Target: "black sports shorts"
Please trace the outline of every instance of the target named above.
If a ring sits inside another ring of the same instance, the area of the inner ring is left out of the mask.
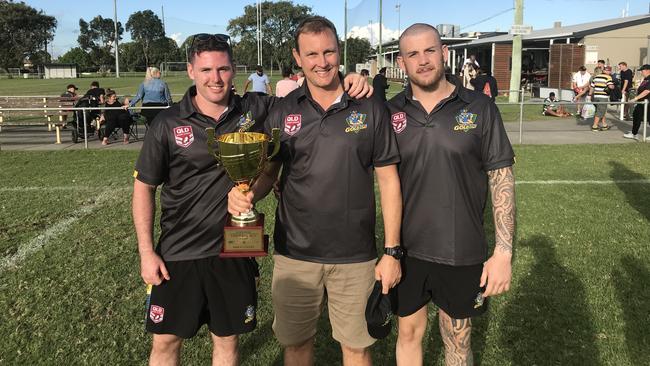
[[[487,299],[477,298],[485,289],[479,287],[483,264],[464,266],[453,266],[436,263],[406,256],[402,263],[402,278],[397,288],[398,294],[398,315],[404,317],[414,313],[431,301],[451,317],[455,319],[463,319],[479,315],[485,312],[487,308]]]
[[[172,334],[184,338],[192,338],[203,324],[207,324],[210,331],[214,334],[221,337],[251,332],[256,326],[257,295],[255,281],[255,267],[254,260],[250,258],[220,258],[216,256],[195,260],[166,262],[165,264],[171,279],[153,287],[146,308],[146,330],[156,334]]]

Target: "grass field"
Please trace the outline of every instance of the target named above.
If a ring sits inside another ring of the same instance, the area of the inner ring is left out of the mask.
[[[132,96],[144,78],[128,77],[120,78],[99,78],[93,79],[89,78],[75,79],[0,79],[0,96],[30,95],[49,96],[55,96],[61,94],[67,84],[73,83],[80,88],[79,92],[84,93],[89,87],[91,81],[98,80],[101,87],[115,89],[120,96]],[[168,83],[172,94],[180,94],[173,97],[176,102],[181,96],[191,84],[191,80],[185,76],[174,76],[163,79]],[[541,116],[541,105],[524,105],[524,120],[553,120],[557,117]],[[519,105],[499,105],[504,121],[519,121]],[[402,83],[391,82],[387,94],[387,98],[391,98],[402,90]],[[248,75],[238,74],[235,79],[235,87],[241,92]],[[276,74],[271,79],[271,83],[275,91],[275,84],[281,77]],[[498,102],[508,102],[506,97],[499,97]]]
[[[517,215],[516,251],[511,292],[492,300],[489,313],[475,320],[473,345],[478,365],[647,365],[650,346],[650,263],[650,165],[648,144],[516,147]],[[0,340],[0,365],[145,365],[151,340],[143,328],[145,289],[139,274],[139,262],[130,214],[131,174],[138,152],[126,151],[95,150],[48,152],[0,152]],[[269,257],[261,261],[262,277],[257,330],[241,339],[242,365],[280,365],[283,357],[271,330],[270,279],[273,265]],[[331,340],[328,322],[323,318],[316,343],[317,365],[341,364],[338,345]],[[183,364],[192,365],[209,364],[211,344],[204,329],[184,347]],[[441,365],[443,355],[435,315],[431,310],[429,327],[434,330],[426,340],[426,365]],[[372,347],[375,365],[394,365],[395,333]],[[257,208],[267,214],[267,232],[272,231],[275,200],[267,197]]]

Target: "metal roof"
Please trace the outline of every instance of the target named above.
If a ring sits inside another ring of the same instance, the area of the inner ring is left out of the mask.
[[[567,26],[537,30],[533,30],[530,34],[521,36],[523,41],[529,41],[546,40],[562,38],[580,38],[587,35],[622,28],[641,24],[650,23],[650,14],[646,14],[636,16],[617,18],[598,21]],[[513,36],[509,34],[492,37],[482,38],[466,43],[449,46],[452,48],[484,45],[494,43],[503,43],[512,42]]]

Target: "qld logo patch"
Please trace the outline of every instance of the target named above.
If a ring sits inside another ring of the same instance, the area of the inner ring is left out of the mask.
[[[241,116],[238,122],[238,128],[239,132],[243,132],[247,131],[255,124],[255,120],[252,118],[252,114],[249,110],[246,114]]]
[[[193,131],[191,126],[180,126],[173,129],[175,141],[178,146],[185,148],[189,146],[194,142],[194,138]]]
[[[255,316],[255,307],[252,305],[248,305],[245,312],[245,318],[244,323],[248,323],[254,320]]]
[[[358,113],[357,111],[353,111],[346,119],[348,126],[345,130],[346,133],[358,133],[362,130],[367,129],[367,125],[365,122],[367,116],[366,114]]]
[[[398,112],[391,115],[391,122],[395,133],[399,134],[400,133],[407,127],[407,120],[406,113],[404,112]]]
[[[163,321],[164,315],[164,308],[160,306],[155,305],[151,305],[149,313],[149,316],[153,323],[159,323]]]
[[[301,128],[301,114],[289,114],[289,115],[285,117],[284,124],[284,132],[289,135],[292,136],[296,134]]]
[[[478,114],[470,113],[465,109],[462,109],[456,117],[455,117],[457,124],[453,129],[455,131],[460,131],[467,132],[472,129],[474,129],[478,126],[475,123]]]

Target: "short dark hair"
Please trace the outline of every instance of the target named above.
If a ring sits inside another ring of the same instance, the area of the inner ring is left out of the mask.
[[[283,77],[287,77],[291,76],[292,72],[292,69],[289,67],[284,67],[282,70],[282,75]]]
[[[263,72],[263,67],[261,65],[257,65],[256,67],[256,71],[259,72]]]
[[[191,46],[190,46],[188,55],[190,64],[194,62],[195,56],[203,52],[210,52],[214,51],[219,52],[226,52],[228,56],[230,63],[233,64],[233,60],[232,49],[228,41],[225,41],[230,38],[226,35],[216,34],[214,35],[198,34],[192,36]]]
[[[383,68],[379,69],[378,73],[381,74],[385,74],[387,69],[386,67],[381,67]]]
[[[554,98],[555,94],[554,92],[550,92],[549,95],[549,97],[553,96]]]
[[[627,67],[628,66],[626,62],[624,61],[622,61],[617,64],[619,65],[623,65]]]
[[[578,70],[581,71],[586,71],[586,67],[584,66],[580,66]]]
[[[603,60],[598,60],[597,63],[600,63],[605,64],[605,61]]]
[[[99,82],[97,81],[92,81],[90,85],[92,87],[99,87]]]
[[[333,23],[327,19],[321,16],[312,16],[303,20],[298,26],[296,30],[294,38],[295,42],[295,48],[299,53],[299,47],[298,40],[300,35],[304,33],[312,33],[319,34],[323,32],[328,29],[333,33],[337,42],[337,48],[339,39],[336,29]]]
[[[115,91],[111,89],[107,89],[106,92],[106,98],[108,98],[113,95],[116,95],[116,92]]]

